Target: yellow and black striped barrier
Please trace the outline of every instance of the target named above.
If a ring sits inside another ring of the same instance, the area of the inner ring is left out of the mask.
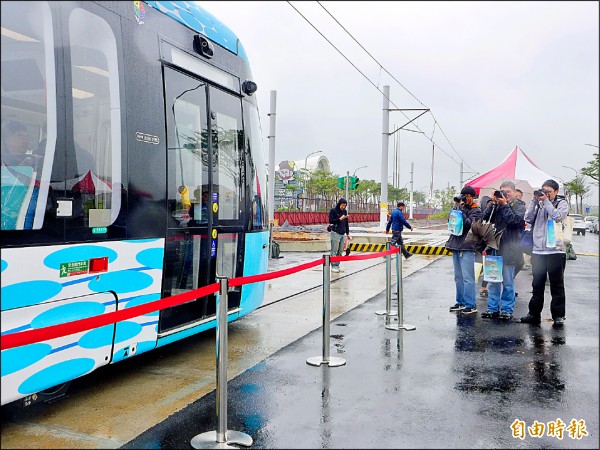
[[[452,252],[443,246],[418,245],[406,245],[405,247],[407,251],[414,254],[435,255],[452,255]]]
[[[360,243],[350,243],[349,245],[350,251],[359,252],[380,252],[385,251],[387,245],[383,244]]]
[[[418,245],[406,245],[406,250],[414,254],[437,255],[452,255],[451,251],[442,246]],[[387,245],[383,244],[361,243],[350,243],[349,245],[350,251],[357,252],[380,252],[385,251]]]

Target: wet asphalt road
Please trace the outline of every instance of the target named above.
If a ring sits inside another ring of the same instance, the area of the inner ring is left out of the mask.
[[[479,314],[462,317],[447,311],[454,299],[451,258],[441,258],[404,279],[404,322],[418,327],[415,331],[393,331],[385,329],[386,318],[373,313],[385,307],[385,299],[381,294],[340,316],[331,323],[331,355],[346,359],[347,365],[335,368],[308,366],[306,358],[321,355],[322,329],[317,329],[283,348],[228,382],[228,429],[248,433],[255,440],[251,448],[599,448],[599,344],[598,255],[580,257],[575,261],[568,261],[566,271],[567,317],[564,329],[553,329],[549,311],[549,287],[541,326],[482,319]],[[190,441],[197,434],[216,429],[215,395],[213,391],[126,444],[123,448],[191,448]],[[534,438],[526,430],[524,439],[514,438],[511,424],[517,419],[530,428],[534,423],[556,423],[558,419],[565,423],[564,436],[560,439],[545,432]],[[522,271],[515,280],[518,296],[515,308],[515,318],[526,314],[531,287],[530,271]],[[573,420],[588,434],[578,439],[570,436],[567,428]],[[478,299],[478,310],[485,311],[486,299]]]

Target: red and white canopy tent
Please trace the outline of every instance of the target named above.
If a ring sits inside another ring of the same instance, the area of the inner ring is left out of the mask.
[[[470,186],[474,187],[480,199],[486,196],[490,197],[494,191],[500,188],[500,184],[504,181],[509,180],[515,183],[515,188],[523,190],[523,201],[528,203],[533,196],[533,190],[542,188],[542,183],[549,179],[559,180],[554,177],[541,170],[517,145],[512,152],[496,167],[474,179],[465,183],[465,186]]]

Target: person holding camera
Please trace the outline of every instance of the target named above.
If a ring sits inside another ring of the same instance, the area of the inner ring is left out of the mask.
[[[461,190],[460,197],[454,197],[455,205],[453,209],[461,212],[463,220],[463,229],[461,235],[451,235],[445,245],[446,248],[452,251],[452,255],[454,271],[454,278],[456,289],[456,303],[449,309],[452,313],[455,311],[464,314],[472,314],[477,312],[476,303],[476,295],[475,274],[474,265],[476,252],[472,243],[466,243],[465,239],[471,227],[472,223],[481,218],[482,213],[479,205],[473,201],[477,196],[475,189],[471,186],[466,186]]]
[[[555,327],[560,327],[564,324],[565,316],[565,303],[564,272],[566,261],[565,244],[552,233],[557,227],[561,227],[569,212],[569,203],[562,197],[558,196],[559,185],[555,180],[549,179],[543,183],[542,189],[534,191],[534,197],[528,206],[525,216],[525,221],[531,224],[533,221],[533,246],[531,261],[533,277],[532,284],[532,296],[528,306],[529,313],[520,319],[521,323],[539,324],[544,303],[544,293],[547,276],[550,282],[551,301],[550,308]]]
[[[495,191],[492,197],[492,203],[483,214],[483,220],[492,222],[495,228],[496,235],[501,234],[498,251],[490,250],[485,253],[493,253],[503,257],[502,282],[488,282],[488,300],[487,311],[480,315],[484,318],[499,318],[503,320],[511,320],[513,314],[515,299],[514,282],[515,268],[523,263],[523,254],[520,247],[520,241],[524,225],[524,218],[526,209],[521,202],[516,201],[514,183],[507,180],[500,185],[500,190]]]
[[[405,226],[412,231],[413,229],[411,225],[406,220],[403,213],[405,206],[404,202],[397,202],[397,208],[392,213],[386,225],[386,234],[389,233],[390,227],[392,230],[392,237],[390,241],[391,246],[401,247],[400,248],[405,259],[411,258],[412,254],[407,251],[403,243],[402,234],[403,229]]]
[[[340,198],[336,206],[329,211],[329,221],[331,229],[331,253],[330,251],[331,256],[341,256],[344,247],[345,237],[346,234],[350,240],[349,229],[348,212],[346,211],[347,201],[345,198]],[[341,271],[339,262],[331,262],[332,271],[338,273]]]

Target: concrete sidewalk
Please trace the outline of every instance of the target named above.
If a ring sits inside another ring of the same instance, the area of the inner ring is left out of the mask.
[[[599,376],[598,327],[598,258],[569,260],[566,272],[567,300],[567,322],[563,329],[553,329],[547,305],[540,326],[483,319],[478,314],[463,317],[447,311],[454,299],[451,258],[441,257],[404,279],[404,321],[417,327],[415,331],[393,331],[385,329],[386,317],[373,314],[384,305],[383,295],[379,294],[334,319],[331,324],[331,356],[343,357],[348,364],[337,368],[308,366],[305,359],[321,355],[322,331],[319,326],[229,381],[228,429],[247,433],[254,439],[253,448],[599,448],[598,380]],[[123,448],[189,448],[193,435],[216,429],[215,395],[213,391],[126,444]],[[515,310],[515,318],[525,314],[531,285],[531,274],[523,272],[515,279],[519,295]],[[539,437],[533,437],[527,429],[537,423],[546,425]],[[547,426],[565,424],[562,439],[552,434]],[[359,282],[348,282],[346,288],[349,292],[362,289]],[[487,301],[479,299],[479,311],[485,310]],[[523,440],[513,434],[524,426]]]

